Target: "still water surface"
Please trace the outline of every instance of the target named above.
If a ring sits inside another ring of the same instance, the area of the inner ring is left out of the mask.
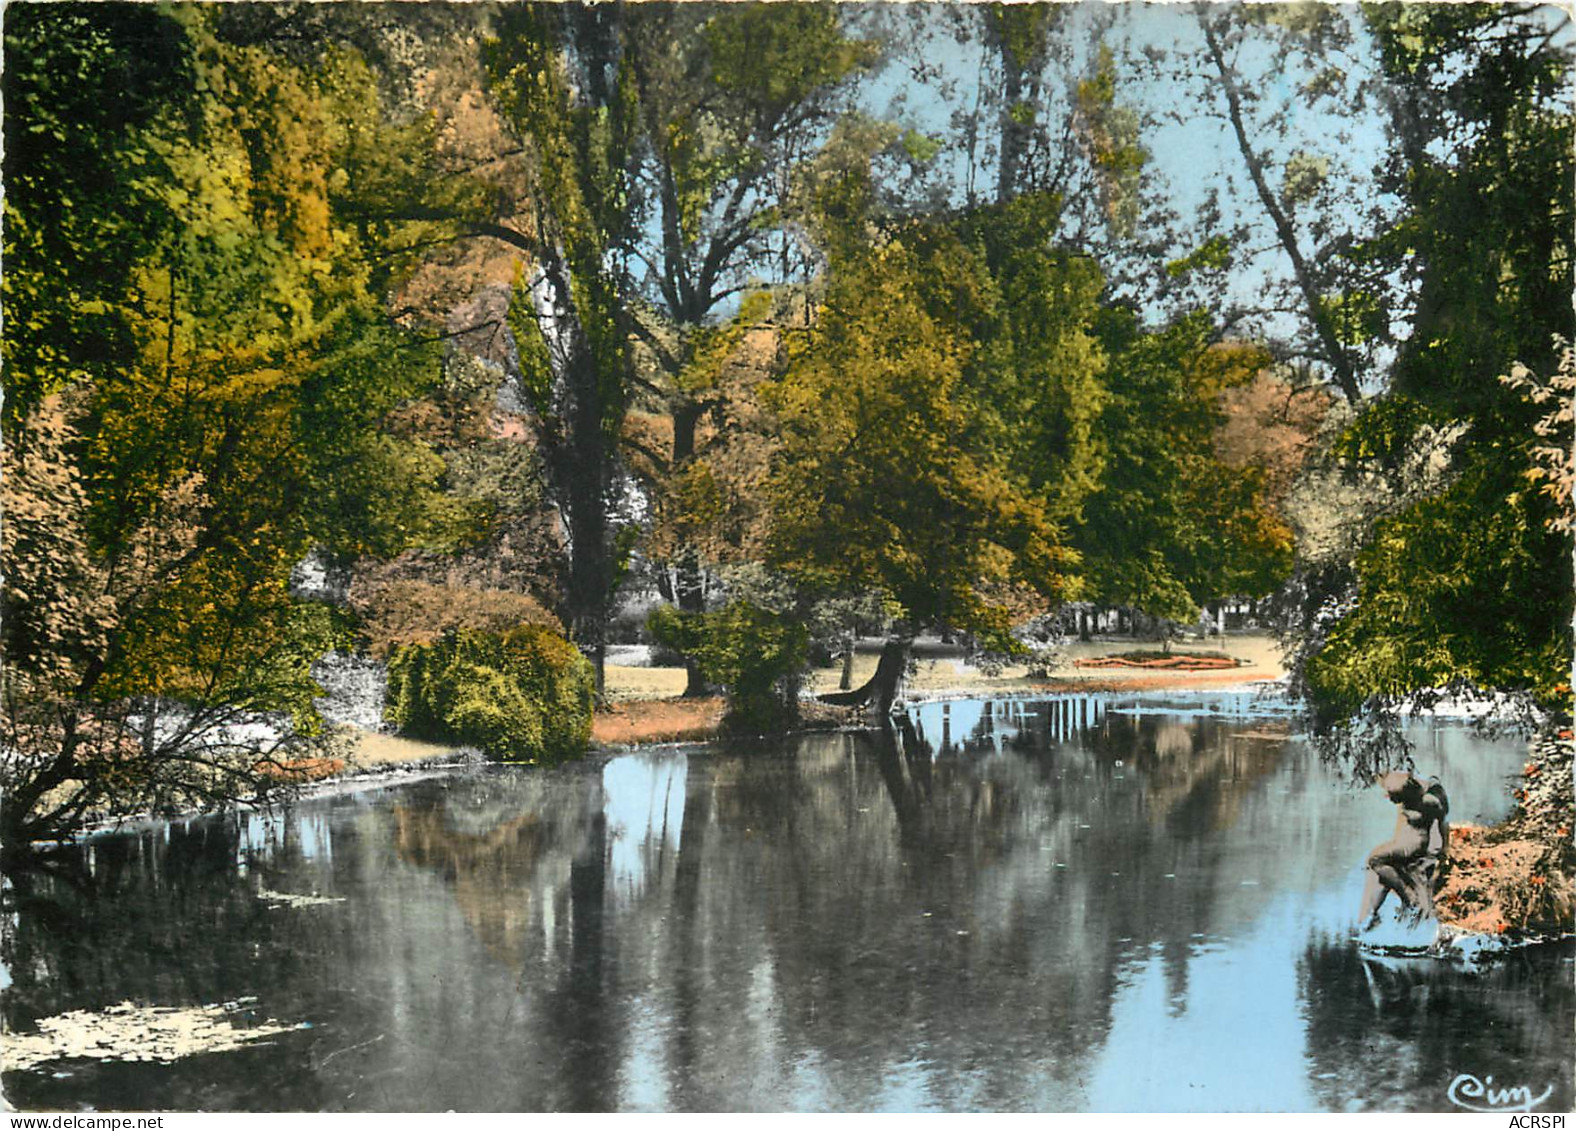
[[[1368,960],[1349,941],[1366,849],[1389,836],[1394,812],[1375,791],[1354,791],[1292,735],[1293,718],[1245,695],[1138,700],[1110,696],[924,705],[894,741],[851,733],[624,755],[544,771],[491,767],[306,802],[285,813],[201,820],[99,838],[83,849],[90,885],[36,882],[9,921],[4,1019],[14,1033],[62,1011],[118,1004],[190,1005],[256,997],[255,1017],[310,1025],[258,1046],[160,1064],[65,1060],[5,1076],[6,1095],[21,1107],[315,1110],[1443,1110],[1458,1074],[1554,1091],[1540,1110],[1569,1110],[1576,1001],[1569,948],[1523,953],[1478,974],[1438,963]],[[1417,770],[1445,780],[1455,821],[1497,818],[1521,752],[1446,723],[1418,729]],[[320,896],[325,902],[283,906],[272,893]]]

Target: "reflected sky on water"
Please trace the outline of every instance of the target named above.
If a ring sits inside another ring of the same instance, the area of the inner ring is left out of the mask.
[[[1394,812],[1374,790],[1353,790],[1295,737],[1295,715],[1248,695],[1139,700],[1114,696],[924,704],[890,735],[838,734],[628,754],[542,770],[496,766],[303,803],[285,812],[188,821],[93,840],[78,880],[32,880],[13,893],[4,1019],[17,1032],[60,1012],[118,1004],[190,1005],[257,997],[252,1016],[310,1026],[255,1047],[158,1064],[63,1060],[5,1076],[7,1096],[26,1107],[384,1110],[1446,1110],[1449,1083],[1462,1072],[1554,1091],[1544,1111],[1571,1106],[1572,952],[1557,947],[1521,954],[1484,972],[1360,956],[1349,938],[1367,849],[1389,836]],[[1499,817],[1521,750],[1446,723],[1417,729],[1417,771],[1444,779],[1456,822]],[[318,896],[319,902],[281,905],[273,893]]]

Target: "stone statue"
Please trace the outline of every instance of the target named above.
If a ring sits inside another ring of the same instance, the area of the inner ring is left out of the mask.
[[[1379,782],[1400,812],[1393,838],[1375,848],[1368,858],[1368,874],[1358,921],[1364,931],[1378,924],[1380,907],[1392,891],[1402,903],[1403,913],[1414,924],[1434,916],[1434,893],[1442,881],[1448,853],[1448,800],[1437,778],[1425,784],[1407,771],[1397,770],[1385,775]]]

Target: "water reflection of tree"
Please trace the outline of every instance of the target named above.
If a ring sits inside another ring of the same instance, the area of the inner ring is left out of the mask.
[[[540,1007],[533,1013],[530,1045],[549,1048],[573,1069],[558,1080],[566,1110],[605,1111],[617,1098],[606,1085],[617,1056],[617,1020],[611,1013],[605,978],[605,913],[608,847],[601,793],[582,780],[573,791],[537,790],[516,778],[494,805],[478,805],[473,797],[453,806],[453,815],[475,832],[455,828],[449,806],[394,806],[394,845],[400,860],[437,872],[452,889],[455,903],[487,951],[519,977],[549,975]],[[567,955],[562,962],[541,964],[556,941],[556,907],[567,910]]]
[[[399,860],[438,872],[453,888],[455,901],[487,950],[518,973],[523,966],[528,934],[536,944],[542,928],[540,911],[533,904],[533,884],[544,845],[557,843],[544,834],[543,825],[553,816],[531,810],[480,835],[459,833],[447,824],[444,810],[398,804],[393,807],[395,851]]]
[[[739,1101],[740,1077],[761,1071],[748,1052],[776,1039],[789,1062],[814,1065],[844,1107],[877,1103],[876,1087],[904,1052],[935,1068],[927,1075],[939,1106],[994,1107],[1030,1103],[1038,1087],[1047,1106],[1076,1106],[1078,1075],[1109,1025],[1109,1003],[1129,964],[1159,946],[1182,972],[1196,935],[1215,927],[1215,831],[1274,763],[1274,753],[1214,751],[1214,734],[1187,741],[1199,764],[1174,781],[1157,762],[1158,796],[1148,793],[1146,758],[1119,769],[1115,752],[1131,750],[1120,721],[1104,746],[1092,737],[1052,744],[1036,739],[1033,720],[988,712],[939,754],[914,730],[808,739],[797,755],[718,763],[705,798],[690,797],[674,918],[685,938],[673,951],[678,1032],[669,1056],[696,1107]],[[767,1005],[747,988],[773,986]],[[1223,775],[1207,772],[1235,759],[1240,768]]]
[[[1386,959],[1363,954],[1349,938],[1326,938],[1313,941],[1298,964],[1299,986],[1307,1014],[1307,1053],[1314,1092],[1322,1106],[1335,1110],[1453,1111],[1446,1092],[1460,1072],[1495,1078],[1497,1087],[1530,1086],[1534,1095],[1551,1084],[1555,1089],[1540,1111],[1569,1111],[1573,1097],[1568,1038],[1576,1021],[1576,987],[1550,968],[1568,967],[1570,951],[1517,955],[1481,973],[1433,960]]]
[[[7,912],[14,912],[3,935],[3,959],[13,981],[1,999],[7,1031],[32,1030],[40,1019],[73,1009],[96,1011],[126,1000],[163,1005],[201,1005],[262,993],[265,1007],[289,1015],[267,991],[303,950],[303,922],[271,913],[236,872],[240,815],[226,818],[174,823],[163,829],[95,839],[60,859],[71,866],[52,872],[8,875]],[[278,1082],[290,1073],[289,1106],[315,1109],[324,1099],[316,1081],[293,1071],[310,1036],[292,1034],[269,1045],[229,1056],[245,1062],[247,1075],[214,1079],[210,1056],[154,1067],[145,1064],[70,1062],[71,1076],[54,1077],[55,1063],[33,1072],[6,1074],[5,1089],[10,1102],[33,1108],[74,1108],[90,1096],[98,1107],[144,1109],[166,1108],[177,1095],[183,1105],[210,1109],[275,1108],[282,1102]]]
[[[7,1022],[30,1025],[68,999],[77,1008],[100,1008],[132,995],[166,1004],[199,1004],[223,999],[252,953],[290,944],[288,927],[259,903],[249,882],[237,882],[238,817],[171,824],[164,835],[157,830],[92,840],[71,854],[75,866],[63,873],[8,876],[17,916],[5,936],[8,969],[32,971],[4,994]],[[210,932],[191,932],[187,915],[193,904],[208,908]],[[245,950],[232,945],[237,934],[251,944]],[[165,881],[172,872],[182,876],[179,887]],[[258,879],[265,884],[272,870],[262,867]]]

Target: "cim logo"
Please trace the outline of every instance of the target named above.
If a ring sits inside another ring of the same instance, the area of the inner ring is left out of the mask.
[[[1447,1091],[1447,1098],[1457,1106],[1470,1111],[1489,1113],[1528,1112],[1552,1095],[1553,1085],[1548,1086],[1539,1094],[1534,1096],[1530,1087],[1523,1085],[1502,1088],[1494,1086],[1494,1077],[1490,1076],[1480,1079],[1473,1074],[1462,1073],[1452,1081]],[[1534,1117],[1541,1122],[1528,1122],[1527,1127],[1564,1127],[1564,1117]],[[1543,1123],[1544,1119],[1558,1119],[1557,1123]],[[1514,1126],[1523,1126],[1517,1121]]]

